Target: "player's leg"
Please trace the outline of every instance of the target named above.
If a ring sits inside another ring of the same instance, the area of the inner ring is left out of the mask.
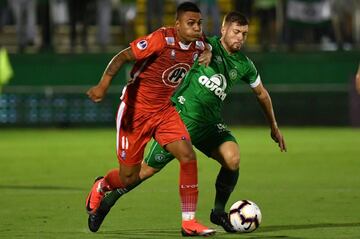
[[[194,146],[207,156],[213,158],[219,162],[222,166],[216,180],[216,194],[214,207],[211,212],[210,219],[214,224],[222,226],[227,232],[235,232],[235,231],[231,224],[225,211],[225,206],[231,193],[235,186],[238,178],[239,158],[239,149],[235,139],[223,123],[219,123],[206,125],[202,122],[198,123],[195,122],[191,125],[187,124]]]
[[[195,214],[197,205],[198,197],[197,169],[197,163],[195,153],[192,148],[190,141],[186,140],[180,140],[168,144],[165,146],[166,150],[170,152],[179,160],[180,164],[180,178],[179,191],[181,200],[182,220],[182,232],[181,230],[183,236],[195,236],[199,235],[204,236],[214,235],[216,231],[205,226],[199,223],[195,218]]]
[[[138,176],[141,168],[140,164],[135,166],[129,167],[121,164],[119,170],[115,169],[107,173],[107,175],[99,180],[99,185],[106,186],[105,191],[103,187],[99,187],[95,189],[96,183],[93,188],[93,189],[89,195],[89,197],[93,196],[97,196],[99,204],[93,212],[89,213],[88,222],[88,226],[91,231],[94,232],[98,231],[103,221],[120,196],[131,190],[137,186],[142,182]],[[121,183],[126,180],[127,180],[128,185]],[[131,177],[133,181],[129,181],[129,176]],[[93,191],[100,189],[100,191]],[[132,176],[136,174],[136,177]]]
[[[86,202],[86,207],[89,214],[88,224],[91,231],[96,232],[99,228],[104,218],[110,209],[110,207],[106,207],[102,200],[107,192],[112,191],[120,191],[124,188],[131,185],[133,186],[139,184],[140,179],[139,174],[144,151],[146,144],[151,138],[152,133],[145,122],[136,124],[131,120],[131,130],[129,130],[129,125],[126,120],[129,113],[132,118],[146,118],[138,115],[134,115],[134,112],[129,111],[125,111],[125,106],[123,102],[119,108],[117,120],[117,140],[116,145],[119,168],[109,171],[104,177],[100,177],[94,184]]]
[[[144,160],[141,165],[141,169],[139,173],[139,180],[123,188],[119,188],[110,192],[105,196],[103,200],[107,207],[112,207],[121,196],[129,192],[136,187],[159,171],[169,163],[175,157],[165,150],[155,141],[154,141],[151,146],[148,154]]]
[[[222,166],[216,180],[216,189],[218,193],[216,195],[214,211],[224,211],[226,203],[236,184],[238,179],[239,173],[240,154],[238,144],[232,141],[227,141],[222,144],[216,149],[213,152],[212,157],[218,161]]]
[[[122,188],[126,186],[125,182],[129,184],[136,181],[138,177],[133,175],[138,175],[140,169],[140,165],[128,166],[120,164],[119,168],[110,170],[104,177],[98,177],[95,181],[91,190],[87,198],[86,204],[87,212],[90,214],[94,214],[98,208],[102,199],[105,195],[106,192],[114,190],[118,188]],[[135,181],[129,181],[133,179]]]
[[[89,214],[93,214],[99,206],[102,199],[106,192],[125,187],[138,182],[139,180],[139,174],[141,167],[141,163],[146,145],[146,144],[151,138],[151,132],[147,134],[143,133],[146,126],[138,127],[133,127],[130,131],[125,123],[122,124],[122,118],[126,113],[122,102],[120,106],[117,121],[117,136],[116,147],[119,166],[118,168],[110,170],[104,177],[97,180],[94,184],[87,201],[87,209]],[[134,113],[128,111],[128,113]]]
[[[170,152],[179,160],[180,164],[180,181],[179,190],[181,199],[182,215],[183,219],[186,220],[194,219],[197,203],[198,194],[197,171],[197,163],[195,153],[192,148],[190,141],[186,140],[180,140],[167,144],[165,147],[166,150]]]
[[[169,110],[162,123],[158,128],[155,135],[155,140],[180,161],[180,170],[179,191],[181,200],[182,220],[182,232],[183,236],[210,235],[215,234],[215,230],[207,228],[196,221],[195,214],[198,198],[197,164],[195,153],[192,147],[189,135],[183,122],[175,109],[172,106]]]
[[[106,202],[104,199],[106,194],[111,198],[115,197],[127,187],[135,187],[141,183],[138,176],[141,168],[140,164],[133,166],[127,166],[123,164],[120,164],[119,169],[114,169],[108,172],[105,177],[101,177],[98,181],[96,181],[88,197],[87,210],[92,201],[95,201],[92,206],[94,207],[91,212],[88,210],[89,215],[88,220],[88,226],[91,232],[97,232],[106,216],[109,212],[111,208],[115,203],[117,199],[116,200],[112,199],[114,203],[113,205],[108,204],[109,198]],[[125,181],[128,185],[124,184]]]
[[[228,219],[228,215],[225,211],[225,207],[231,194],[233,191],[237,182],[239,175],[239,168],[240,156],[238,144],[233,141],[226,141],[216,148],[212,153],[212,157],[218,161],[222,166],[218,174],[215,185],[216,191],[214,206],[210,216],[210,220],[215,224],[220,225],[228,232],[235,232]]]
[[[121,196],[129,192],[133,189],[140,185],[143,181],[152,176],[159,171],[169,162],[174,158],[171,154],[166,152],[155,140],[151,147],[150,152],[141,165],[141,169],[138,175],[138,180],[124,187],[120,187],[113,190],[105,195],[102,200],[96,212],[89,216],[89,227],[91,231],[97,231],[100,227],[102,223],[106,216]],[[110,174],[116,174],[115,169],[108,174],[110,179]]]

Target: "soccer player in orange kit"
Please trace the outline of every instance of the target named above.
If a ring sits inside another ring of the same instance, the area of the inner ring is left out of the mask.
[[[161,28],[147,36],[141,37],[130,43],[130,47],[125,49],[112,58],[106,69],[99,83],[87,92],[88,96],[96,103],[102,100],[114,76],[126,62],[135,61],[131,74],[131,80],[124,89],[117,115],[116,123],[117,127],[117,139],[116,143],[119,168],[111,170],[103,177],[97,178],[86,200],[86,208],[89,214],[88,224],[91,231],[96,232],[99,228],[103,219],[97,210],[106,192],[125,187],[139,182],[141,165],[145,147],[152,137],[163,147],[178,159],[180,163],[180,171],[179,190],[181,199],[182,221],[182,235],[187,236],[206,236],[214,234],[216,230],[210,229],[196,221],[195,214],[198,197],[197,164],[195,153],[192,147],[188,131],[170,100],[171,96],[186,74],[196,59],[205,64],[210,62],[211,54],[207,49],[207,54],[199,55],[207,48],[203,38],[200,9],[192,2],[184,2],[177,7],[175,27]]]

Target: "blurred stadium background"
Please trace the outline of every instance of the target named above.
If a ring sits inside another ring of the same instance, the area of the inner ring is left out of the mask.
[[[0,126],[113,126],[122,86],[126,83],[131,65],[122,70],[114,81],[104,102],[100,104],[93,104],[85,95],[86,89],[97,83],[106,65],[113,55],[127,46],[129,42],[137,37],[148,33],[162,25],[172,25],[174,21],[174,12],[179,1],[171,0],[152,1],[138,0],[0,0],[0,40],[1,52],[0,83],[1,87],[0,100]],[[360,100],[354,89],[354,78],[360,59],[360,1],[353,0],[204,0],[198,2],[202,8],[204,19],[204,31],[210,35],[219,33],[220,20],[225,13],[232,10],[238,10],[245,13],[250,19],[250,32],[244,52],[253,60],[259,71],[263,81],[271,94],[278,120],[280,125],[360,126]],[[246,85],[239,83],[228,99],[223,115],[229,124],[254,125],[265,124],[264,118],[252,94]]]

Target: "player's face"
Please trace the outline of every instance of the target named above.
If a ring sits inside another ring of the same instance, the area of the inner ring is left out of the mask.
[[[189,43],[198,40],[202,35],[202,22],[201,15],[200,13],[192,12],[183,12],[185,13],[181,14],[175,24],[176,29],[181,42],[185,43]]]
[[[221,41],[224,47],[229,53],[233,53],[240,50],[247,38],[248,32],[248,25],[244,25],[242,26],[235,22],[234,23],[226,24],[222,27],[221,32],[222,34]]]

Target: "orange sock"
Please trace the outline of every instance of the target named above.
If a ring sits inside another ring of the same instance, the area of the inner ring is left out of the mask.
[[[108,184],[112,191],[113,190],[117,188],[122,188],[124,187],[121,181],[120,182],[119,169],[112,169],[114,170],[110,170],[104,177],[107,184]]]
[[[190,213],[192,218],[185,218],[188,220],[193,219],[197,204],[198,198],[198,190],[197,167],[197,161],[195,160],[191,160],[191,161],[184,163],[185,162],[180,162],[180,178],[179,189],[181,200],[181,207],[183,215],[183,220],[184,218],[185,220],[184,215]]]

